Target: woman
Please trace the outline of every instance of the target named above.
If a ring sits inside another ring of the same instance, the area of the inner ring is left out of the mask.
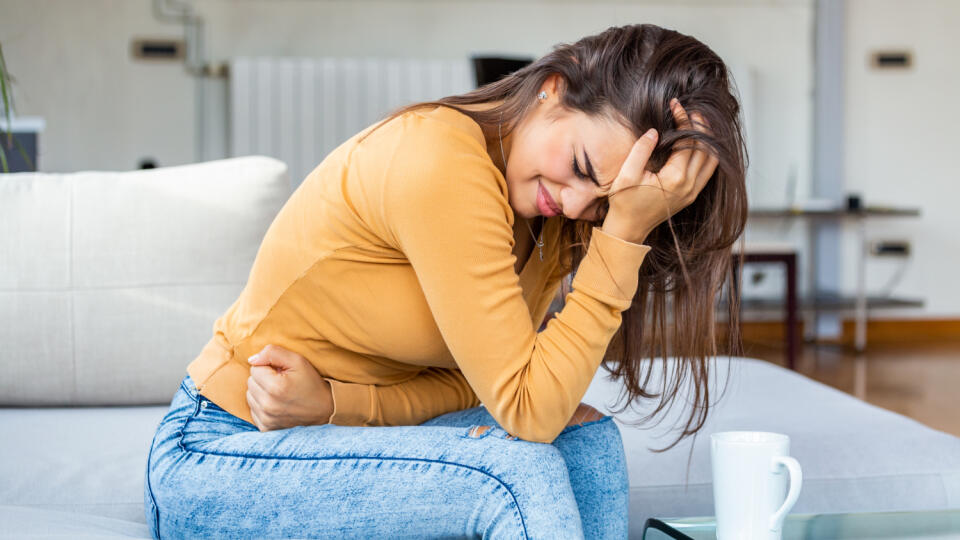
[[[706,413],[706,361],[715,351],[713,303],[730,266],[730,247],[745,225],[744,153],[736,103],[723,61],[694,38],[651,25],[620,26],[560,47],[518,72],[467,94],[403,108],[333,150],[291,196],[266,233],[242,294],[215,324],[213,337],[190,366],[153,441],[146,468],[145,501],[148,522],[157,537],[444,537],[625,538],[628,488],[622,440],[611,418],[579,403],[602,360],[614,366],[632,398],[661,397],[655,411],[669,404],[688,372],[693,374],[696,402],[681,436],[696,433]],[[681,360],[666,388],[645,388],[651,364],[641,359],[669,352]],[[537,334],[536,330],[564,276],[577,270],[563,309]],[[668,294],[675,330],[665,333]]]

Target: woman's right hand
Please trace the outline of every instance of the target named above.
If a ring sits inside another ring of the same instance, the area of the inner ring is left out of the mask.
[[[719,160],[705,150],[702,143],[696,143],[696,150],[692,147],[674,151],[658,173],[644,169],[657,143],[658,134],[652,129],[636,141],[616,178],[610,186],[609,209],[601,227],[603,231],[633,243],[641,243],[654,228],[694,201],[716,169]],[[670,104],[679,129],[696,129],[710,134],[702,117],[694,112],[694,127],[679,101],[674,98]]]

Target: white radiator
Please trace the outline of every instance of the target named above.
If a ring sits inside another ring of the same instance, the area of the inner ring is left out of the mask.
[[[396,107],[417,101],[423,101],[466,92],[476,87],[471,60],[371,59],[347,58],[298,58],[238,57],[232,61],[230,69],[230,151],[232,156],[256,154],[271,156],[288,164],[294,188],[337,146]]]

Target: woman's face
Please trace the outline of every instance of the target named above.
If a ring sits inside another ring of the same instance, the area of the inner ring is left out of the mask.
[[[569,219],[594,221],[599,219],[606,194],[637,139],[629,129],[603,116],[591,117],[581,112],[564,111],[559,107],[556,93],[552,92],[549,79],[544,87],[548,95],[545,101],[534,106],[533,110],[510,135],[505,178],[507,183],[510,204],[515,213],[528,219],[543,215],[549,217],[561,213]],[[555,209],[539,195],[541,189],[552,199]]]

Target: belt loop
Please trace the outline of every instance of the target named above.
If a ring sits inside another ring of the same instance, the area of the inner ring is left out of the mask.
[[[199,386],[195,380],[191,377],[190,392],[195,399],[199,396],[200,393]]]

